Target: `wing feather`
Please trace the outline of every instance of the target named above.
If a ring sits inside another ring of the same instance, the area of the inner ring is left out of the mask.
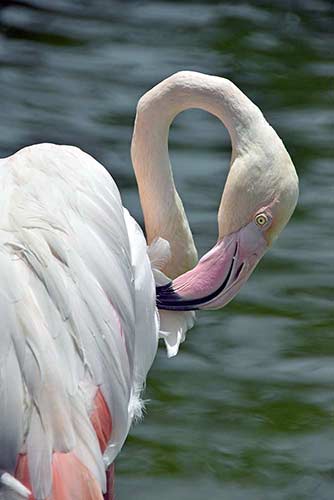
[[[155,286],[142,232],[130,216],[124,212],[116,185],[104,168],[90,156],[74,147],[45,144],[23,149],[11,157],[0,161],[0,188],[2,203],[0,209],[0,311],[2,323],[0,331],[0,417],[0,448],[7,451],[0,454],[0,469],[13,473],[18,452],[27,454],[33,495],[41,500],[49,496],[52,486],[52,454],[72,452],[93,475],[103,491],[105,487],[104,467],[114,460],[126,437],[133,415],[133,399],[138,397],[157,348],[158,321],[155,306]],[[103,461],[98,441],[90,419],[92,401],[99,387],[112,417],[112,432]]]

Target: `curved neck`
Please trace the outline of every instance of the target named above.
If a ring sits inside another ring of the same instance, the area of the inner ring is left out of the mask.
[[[168,138],[169,128],[176,115],[189,108],[199,108],[207,111],[219,118],[227,128],[232,141],[232,160],[246,152],[255,139],[256,129],[253,121],[262,118],[262,113],[231,81],[222,78],[185,71],[171,76],[156,86],[142,97],[138,104],[131,149],[132,160],[137,180],[144,217],[148,244],[158,237],[162,237],[170,242],[172,258],[164,271],[172,278],[184,272],[195,265],[197,258],[195,246],[181,200],[175,188],[168,152]]]

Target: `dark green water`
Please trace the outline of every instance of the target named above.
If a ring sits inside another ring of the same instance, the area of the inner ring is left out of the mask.
[[[151,400],[144,422],[133,429],[117,463],[118,499],[154,500],[219,500],[334,500],[334,402],[333,225],[334,207],[333,124],[334,70],[333,5],[329,1],[173,2],[132,2],[57,0],[3,1],[0,8],[0,156],[6,156],[24,145],[44,141],[75,144],[87,150],[108,167],[119,185],[124,203],[142,221],[129,154],[129,146],[136,102],[141,94],[162,78],[179,69],[192,69],[228,77],[256,101],[283,139],[292,156],[300,177],[300,203],[290,224],[234,302],[219,312],[198,314],[198,321],[177,358],[168,361],[162,348],[149,375],[146,397]],[[216,213],[228,166],[230,150],[228,136],[217,120],[199,111],[190,111],[177,118],[172,130],[170,144],[176,179],[201,253],[212,245],[216,236]]]

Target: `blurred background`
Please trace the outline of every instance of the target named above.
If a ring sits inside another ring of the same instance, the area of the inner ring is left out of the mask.
[[[187,1],[37,0],[0,1],[0,156],[8,156],[24,145],[45,141],[78,145],[103,163],[118,183],[124,203],[142,225],[142,218],[129,152],[136,102],[141,95],[159,81],[179,69],[191,69],[231,78],[260,108],[285,142],[300,175],[300,202],[291,222],[235,301],[219,312],[201,312],[178,357],[168,360],[162,347],[149,376],[145,397],[150,400],[144,422],[133,429],[117,462],[117,499],[156,500],[200,500],[204,498],[234,500],[329,500],[334,498],[334,420],[333,217],[334,213],[333,122],[334,72],[333,3],[325,0],[301,1]],[[199,111],[189,111],[176,118],[170,134],[170,149],[177,185],[187,210],[200,255],[214,243],[216,236],[216,213],[229,164],[230,142],[224,127],[213,117]]]

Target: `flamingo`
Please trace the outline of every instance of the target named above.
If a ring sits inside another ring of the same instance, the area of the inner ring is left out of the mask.
[[[0,499],[73,500],[113,499],[113,463],[125,440],[133,420],[140,416],[142,409],[141,394],[147,374],[156,354],[159,336],[165,340],[169,357],[176,354],[187,330],[193,325],[196,310],[221,308],[233,298],[292,215],[298,198],[298,179],[293,163],[281,140],[257,107],[228,79],[182,70],[167,78],[145,94],[138,103],[131,150],[145,223],[146,235],[124,207],[114,180],[96,160],[76,147],[44,144],[27,147],[0,161],[0,309],[1,313],[0,354]],[[231,164],[218,212],[218,239],[214,247],[197,262],[197,252],[181,200],[176,190],[168,155],[168,132],[175,115],[189,108],[201,108],[218,117],[228,129],[232,145]]]

